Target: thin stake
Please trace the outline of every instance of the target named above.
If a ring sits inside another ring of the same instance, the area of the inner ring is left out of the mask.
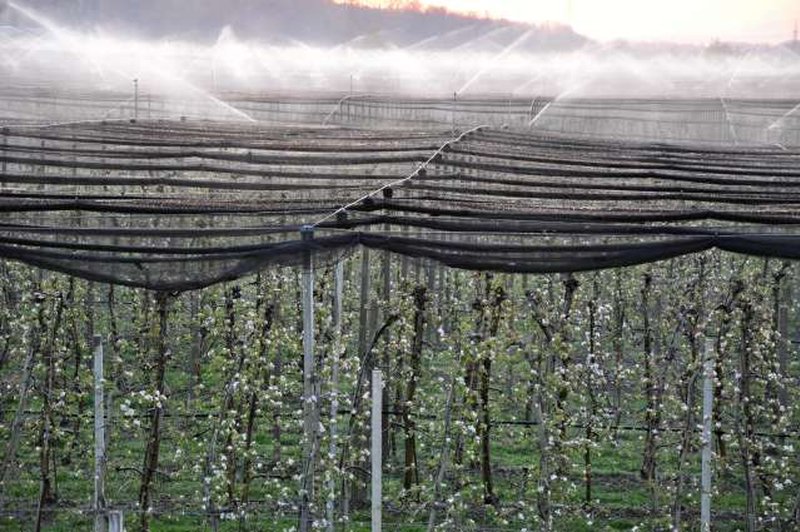
[[[382,402],[383,382],[381,369],[374,369],[372,373],[372,401],[371,424],[371,476],[372,491],[371,504],[372,521],[371,528],[372,532],[381,532],[382,528],[382,413]]]
[[[337,444],[338,431],[337,420],[339,404],[338,400],[339,368],[339,358],[338,345],[341,340],[344,274],[343,261],[338,261],[335,267],[334,274],[333,326],[335,340],[335,348],[332,355],[330,420],[330,432],[329,459],[334,459],[338,453]],[[335,529],[335,507],[334,500],[336,483],[332,475],[328,482],[329,498],[326,505],[327,513],[328,531],[333,532]]]
[[[302,279],[303,291],[302,295],[304,368],[303,373],[304,390],[303,397],[304,414],[305,460],[301,482],[301,502],[299,530],[305,532],[309,530],[312,519],[310,507],[314,497],[314,476],[316,441],[316,431],[317,423],[315,418],[317,399],[314,395],[314,315],[313,300],[314,280],[313,259],[310,250],[305,255]],[[301,229],[302,240],[311,241],[314,235],[313,228],[305,226]]]
[[[139,93],[138,88],[138,79],[134,79],[133,81],[134,87],[134,120],[138,120]]]
[[[705,342],[704,364],[703,399],[702,461],[701,472],[701,532],[711,532],[711,492],[712,488],[711,481],[712,443],[711,435],[713,411],[713,385],[715,376],[714,365],[714,339],[707,338]]]
[[[2,130],[2,154],[5,159],[8,142],[8,138],[9,132],[8,128],[3,127]],[[7,162],[4,160],[1,164],[0,169],[0,173],[1,171],[3,175],[7,173]],[[6,185],[5,181],[1,184],[4,189]]]
[[[94,481],[93,510],[95,515],[94,532],[106,532],[106,527],[104,483],[105,455],[106,445],[104,415],[104,350],[101,336],[95,335],[93,339],[94,347],[94,363],[93,367],[94,377]]]

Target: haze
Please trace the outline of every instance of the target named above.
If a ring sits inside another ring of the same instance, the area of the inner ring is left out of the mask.
[[[549,96],[561,99],[578,97],[795,98],[800,86],[800,48],[797,44],[685,46],[598,42],[560,25],[541,27],[433,13],[342,7],[328,0],[260,0],[198,1],[190,13],[177,1],[142,0],[134,4],[119,0],[103,0],[94,4],[31,0],[10,2],[4,14],[10,23],[0,35],[0,76],[3,88],[16,93],[32,86],[131,92],[131,80],[138,79],[142,90],[184,101],[191,99],[210,100],[227,115],[242,118],[215,96],[236,91],[267,93],[385,93],[468,97],[482,95],[529,98]],[[663,30],[645,40],[656,41],[667,31],[689,31],[674,20],[702,19],[698,13],[709,13],[714,2],[698,2],[694,14],[673,14],[671,20],[654,8],[650,17],[662,20]],[[634,29],[647,10],[641,6],[625,11],[625,17],[597,16],[596,26],[613,35],[613,27]],[[600,5],[634,5],[622,0],[595,1],[595,8],[575,0],[575,18],[586,17]],[[770,14],[764,4],[730,1],[740,12]],[[498,18],[507,15],[501,10],[524,4],[510,1],[497,5],[491,13]],[[729,17],[716,26],[748,25],[744,19]],[[450,9],[481,6],[480,4],[449,4]],[[551,2],[553,16],[566,4]],[[782,5],[789,11],[788,2],[775,1],[775,9]],[[66,9],[69,5],[83,6],[82,10]]]

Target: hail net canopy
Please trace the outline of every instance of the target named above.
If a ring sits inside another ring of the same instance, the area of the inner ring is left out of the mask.
[[[567,272],[645,263],[718,247],[733,252],[790,259],[800,258],[800,148],[794,101],[748,100],[481,99],[456,101],[367,97],[332,99],[230,97],[233,104],[259,119],[258,123],[160,118],[158,102],[149,102],[148,115],[139,119],[79,120],[97,115],[97,105],[119,108],[119,101],[80,93],[53,95],[20,91],[5,95],[0,147],[0,257],[90,279],[160,290],[181,291],[241,277],[266,267],[301,264],[311,253],[318,262],[332,261],[358,246],[431,259],[459,268],[512,272]],[[60,124],[51,121],[60,112],[71,119]],[[313,238],[303,238],[302,227],[313,227]]]

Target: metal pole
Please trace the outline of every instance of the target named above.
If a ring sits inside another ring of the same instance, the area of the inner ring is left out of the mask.
[[[704,353],[703,408],[702,450],[701,481],[701,532],[711,532],[711,490],[712,440],[711,435],[713,412],[713,385],[715,377],[714,364],[714,353],[715,349],[714,340],[706,337]]]
[[[134,87],[134,120],[138,120],[138,108],[139,100],[138,83],[138,79],[134,79],[133,81]]]
[[[94,484],[93,509],[95,517],[94,532],[105,532],[107,528],[105,509],[104,480],[105,456],[104,389],[104,366],[103,362],[104,350],[101,336],[95,334],[93,338],[94,356],[94,442],[95,446],[94,453]]]
[[[344,274],[343,261],[338,261],[335,267],[334,274],[334,292],[332,320],[335,340],[332,358],[331,387],[329,459],[334,461],[338,452],[337,445],[338,432],[337,421],[339,403],[338,401],[339,365],[339,344],[341,339],[342,325],[342,315]],[[334,532],[335,528],[335,506],[334,502],[336,481],[332,475],[328,482],[329,497],[326,505],[328,530]]]
[[[455,135],[456,127],[456,108],[457,96],[457,92],[453,92],[453,101],[451,117],[452,125],[452,135]]]
[[[382,276],[383,285],[382,289],[383,293],[383,303],[384,307],[382,319],[384,322],[391,313],[391,298],[392,290],[391,267],[392,254],[387,250],[383,252]],[[382,434],[383,444],[382,451],[384,459],[389,459],[391,452],[390,444],[391,442],[389,416],[383,416],[382,425]],[[390,373],[390,359],[389,346],[390,338],[387,330],[387,334],[384,340],[382,358],[382,369]],[[389,405],[390,401],[390,388],[387,384],[383,390],[383,404]],[[388,236],[391,230],[390,224],[384,224],[384,230]],[[390,193],[388,197],[392,197]]]
[[[109,527],[108,532],[125,532],[124,521],[124,515],[122,511],[116,510],[118,511],[108,511],[108,523]]]
[[[305,532],[309,530],[312,519],[310,506],[314,496],[314,474],[317,424],[315,417],[317,399],[314,395],[314,314],[313,301],[314,279],[312,252],[308,249],[304,260],[302,280],[303,346],[303,374],[304,390],[303,397],[304,415],[305,461],[302,474],[300,520],[299,527],[300,531]],[[313,240],[314,234],[313,226],[304,226],[301,230],[302,240],[306,242]]]
[[[371,453],[372,495],[371,499],[372,519],[371,532],[381,532],[382,528],[382,409],[382,400],[383,382],[381,370],[375,369],[372,373],[372,393],[371,434]]]
[[[5,175],[7,172],[7,162],[5,158],[7,155],[7,149],[8,141],[9,129],[3,126],[2,131],[2,155],[4,159],[1,164],[0,168],[0,172]],[[6,183],[4,179],[0,184],[0,188],[5,189],[6,187]]]

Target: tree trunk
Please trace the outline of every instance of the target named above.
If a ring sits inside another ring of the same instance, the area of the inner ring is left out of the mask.
[[[15,460],[24,422],[25,413],[28,403],[29,393],[32,387],[34,363],[41,344],[41,337],[44,330],[44,303],[42,297],[35,300],[38,307],[36,325],[31,328],[28,352],[23,367],[22,377],[20,381],[18,402],[16,411],[10,429],[10,433],[0,471],[0,490],[0,494],[4,494],[6,483],[12,464]]]
[[[236,338],[236,321],[235,302],[240,296],[241,288],[237,285],[226,291],[225,299],[226,313],[226,328],[225,341],[228,355],[234,362],[234,366],[227,383],[227,388],[221,414],[221,421],[232,412],[234,417],[232,426],[227,432],[225,440],[226,460],[226,487],[228,503],[231,507],[235,507],[237,503],[236,498],[236,477],[238,466],[238,455],[234,442],[241,430],[241,404],[237,399],[236,388],[238,384],[237,380],[241,378],[245,360],[245,353]]]
[[[44,359],[45,369],[44,387],[41,391],[42,407],[41,411],[40,432],[38,440],[40,469],[40,495],[37,509],[36,526],[36,531],[41,530],[43,512],[44,508],[56,502],[57,497],[53,489],[53,480],[51,476],[51,438],[54,425],[53,418],[52,401],[54,393],[55,375],[55,357],[53,352],[55,347],[55,340],[60,326],[64,303],[63,296],[59,295],[55,304],[56,306],[55,315],[50,332],[42,354]]]
[[[250,395],[245,444],[245,458],[243,466],[243,479],[242,502],[246,504],[249,500],[250,485],[252,480],[252,461],[250,457],[254,436],[259,402],[258,397],[259,391],[268,386],[271,377],[270,364],[265,364],[261,386],[257,387]],[[268,352],[268,338],[275,320],[276,310],[276,304],[263,302],[263,320],[260,333],[259,344],[259,361],[266,361]],[[275,442],[276,447],[279,442]]]
[[[539,477],[537,483],[537,512],[539,519],[539,527],[542,532],[549,532],[553,530],[552,492],[551,479],[560,467],[551,455],[560,453],[560,434],[555,435],[553,428],[564,428],[563,422],[555,422],[559,408],[558,397],[562,390],[561,384],[555,383],[552,378],[556,373],[556,365],[561,355],[555,352],[556,347],[561,348],[566,340],[567,334],[566,328],[569,321],[574,300],[579,284],[570,274],[563,279],[564,294],[561,310],[555,319],[546,319],[540,307],[555,307],[555,296],[550,283],[550,302],[540,302],[533,291],[526,294],[533,318],[542,333],[542,342],[545,349],[527,358],[535,362],[531,368],[536,374],[536,412],[539,423],[539,431],[537,444],[539,455]],[[553,351],[550,355],[545,355],[547,347]]]
[[[445,403],[444,422],[444,429],[437,473],[434,482],[434,489],[433,500],[430,509],[427,531],[432,532],[436,523],[436,510],[441,498],[441,490],[447,468],[447,464],[449,457],[450,441],[450,431],[452,420],[454,392],[457,378],[457,374],[452,374]],[[456,355],[456,368],[460,360],[460,355]]]
[[[720,376],[724,375],[723,361],[725,348],[724,341],[730,331],[732,315],[744,288],[744,284],[739,280],[731,280],[729,291],[725,301],[716,309],[721,312],[717,329],[717,336],[715,344],[715,354],[714,367],[715,375]],[[722,463],[727,458],[727,448],[722,428],[722,409],[725,403],[723,382],[723,378],[717,378],[714,384],[714,391],[712,424],[717,453]]]
[[[653,346],[653,335],[650,317],[650,298],[652,283],[652,278],[648,273],[644,279],[644,285],[641,292],[642,300],[643,334],[644,368],[644,375],[643,382],[646,401],[645,423],[646,431],[643,454],[643,461],[640,470],[640,477],[647,482],[648,486],[652,486],[655,482],[657,433],[660,420],[656,378],[656,373],[659,369],[656,364]]]
[[[615,444],[619,445],[619,427],[621,423],[622,413],[622,393],[623,395],[621,376],[622,369],[624,362],[624,329],[626,319],[622,293],[621,279],[621,275],[618,270],[615,275],[615,287],[614,324],[613,344],[614,360],[613,391],[613,410],[612,433]]]
[[[493,353],[481,352],[481,365],[479,369],[480,385],[479,395],[480,401],[480,416],[478,428],[478,434],[480,439],[481,473],[484,489],[484,503],[495,506],[499,504],[499,499],[494,490],[491,459],[491,431],[492,425],[490,411],[490,388],[493,358]],[[501,317],[502,307],[507,298],[505,290],[502,286],[492,287],[491,279],[487,274],[487,293],[491,294],[490,320],[488,324],[488,338],[494,338],[498,335]]]
[[[425,331],[425,307],[427,300],[427,292],[425,286],[417,286],[413,293],[415,305],[414,322],[414,333],[409,360],[409,378],[406,389],[406,396],[403,405],[403,415],[405,455],[403,489],[407,493],[419,482],[419,472],[417,466],[416,439],[416,428],[415,421],[411,415],[418,381],[420,376],[423,342]]]
[[[85,396],[82,392],[79,376],[83,361],[84,350],[82,346],[90,344],[83,344],[80,332],[80,324],[73,311],[70,317],[69,333],[69,340],[73,353],[73,365],[71,377],[71,386],[73,395],[77,398],[77,414],[73,420],[72,433],[72,440],[66,456],[63,459],[65,464],[71,464],[73,453],[79,452],[83,415],[86,404]],[[72,308],[75,301],[68,301],[68,308]]]
[[[492,360],[491,356],[484,356],[482,363],[482,369],[480,372],[480,409],[481,407],[479,426],[480,449],[481,463],[481,475],[484,488],[484,504],[496,505],[499,504],[499,499],[494,491],[491,460],[491,421],[489,405],[489,393],[491,376]]]
[[[585,432],[584,459],[584,508],[589,513],[593,505],[592,497],[593,480],[592,457],[592,445],[595,439],[594,423],[597,409],[597,403],[594,385],[595,349],[596,302],[593,298],[589,303],[589,349],[586,366],[586,388],[588,403],[588,408]],[[596,299],[597,286],[595,282],[594,289]]]
[[[168,354],[166,338],[167,338],[167,310],[169,294],[158,292],[157,297],[159,321],[158,333],[155,348],[155,356],[153,370],[153,385],[157,394],[151,414],[149,433],[145,453],[139,493],[139,501],[140,521],[142,532],[150,531],[149,524],[152,481],[157,471],[159,460],[160,443],[162,435],[161,426],[165,399],[165,377]]]
[[[690,340],[690,358],[685,372],[681,380],[682,390],[682,399],[686,408],[683,430],[681,436],[681,442],[673,507],[673,530],[681,530],[682,526],[683,498],[686,476],[685,467],[692,449],[692,442],[695,431],[695,421],[696,385],[698,377],[702,370],[702,366],[698,365],[699,356],[697,343],[692,333]]]
[[[747,532],[755,532],[757,512],[756,505],[756,490],[754,468],[754,453],[751,447],[754,436],[754,421],[751,408],[752,398],[750,388],[752,368],[751,363],[751,329],[753,318],[753,309],[751,305],[745,302],[742,306],[743,313],[741,325],[742,344],[740,350],[740,381],[738,401],[740,410],[738,431],[741,462],[743,470],[746,494],[745,525]]]

